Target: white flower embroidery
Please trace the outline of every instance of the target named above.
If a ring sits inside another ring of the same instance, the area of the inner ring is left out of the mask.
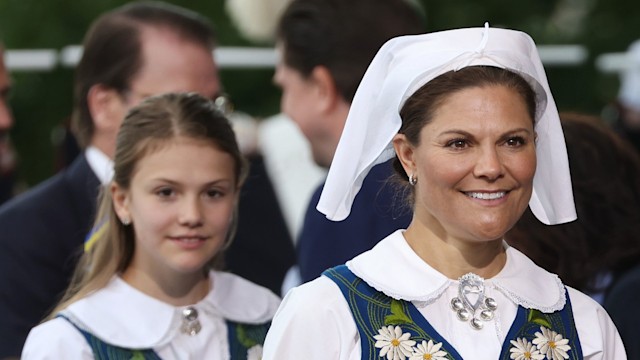
[[[410,358],[410,360],[446,360],[447,352],[440,350],[442,346],[441,342],[434,345],[432,339],[427,342],[423,340],[421,344],[418,344]]]
[[[546,354],[546,357],[550,360],[568,359],[569,357],[567,353],[571,348],[568,344],[570,340],[562,338],[563,336],[545,327],[541,326],[540,328],[541,332],[535,332],[536,337],[533,342],[542,354]]]
[[[262,359],[263,351],[263,347],[260,345],[256,345],[248,349],[247,354],[247,360],[260,360]]]
[[[514,346],[510,348],[511,356],[510,354],[510,359],[517,360],[528,360],[530,359],[541,360],[545,358],[545,355],[540,353],[536,346],[524,338],[517,338],[517,342],[512,340],[509,342]]]
[[[378,330],[379,334],[373,337],[377,340],[374,347],[381,348],[380,353],[380,357],[386,356],[388,360],[403,360],[412,355],[412,348],[416,342],[409,339],[411,335],[410,333],[403,333],[401,328],[398,326],[387,326]]]

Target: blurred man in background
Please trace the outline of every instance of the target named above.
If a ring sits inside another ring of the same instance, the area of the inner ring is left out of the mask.
[[[277,45],[280,56],[274,77],[274,82],[282,88],[281,111],[295,121],[309,142],[314,160],[318,165],[329,168],[344,126],[355,91],[369,64],[380,47],[392,37],[425,32],[424,19],[414,2],[407,0],[294,0],[287,7],[277,27]],[[371,248],[375,243],[396,230],[408,226],[412,212],[401,209],[402,203],[394,208],[393,190],[386,183],[392,172],[390,163],[383,163],[374,168],[365,180],[348,218],[340,222],[331,222],[315,208],[322,189],[322,184],[314,193],[309,204],[297,243],[301,281],[306,282],[320,275],[323,270],[342,263],[358,254]]]
[[[11,87],[11,81],[4,60],[4,46],[0,40],[0,205],[13,196],[13,191],[15,175],[15,170],[16,156],[9,137],[9,131],[13,125],[13,117],[8,103],[8,99]]]

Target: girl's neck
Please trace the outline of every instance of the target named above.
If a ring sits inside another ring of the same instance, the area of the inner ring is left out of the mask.
[[[472,272],[484,278],[490,278],[498,274],[506,263],[506,255],[501,239],[475,242],[461,240],[446,236],[438,236],[427,228],[412,225],[405,231],[404,236],[408,244],[419,257],[434,269],[451,279],[457,279],[467,273]]]
[[[121,275],[122,279],[130,285],[142,292],[163,302],[176,306],[181,306],[192,305],[200,301],[209,293],[211,286],[210,281],[204,273],[188,274],[165,273],[161,274],[153,274],[130,267]]]

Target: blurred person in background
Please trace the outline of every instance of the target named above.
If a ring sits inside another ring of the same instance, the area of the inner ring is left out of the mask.
[[[8,99],[11,87],[11,80],[4,62],[4,46],[0,40],[0,205],[13,196],[13,190],[15,179],[16,155],[9,136],[9,132],[13,125],[13,119],[11,110],[8,103]]]
[[[574,113],[560,113],[568,153],[574,198],[578,217],[577,221],[555,226],[546,226],[535,218],[529,209],[506,236],[507,242],[529,256],[537,264],[549,271],[558,274],[564,283],[590,295],[601,304],[611,284],[623,273],[636,264],[640,264],[640,238],[637,227],[640,222],[640,157],[633,146],[609,128],[601,119],[589,115]]]
[[[640,236],[638,232],[640,221],[640,156],[631,144],[610,128],[598,117],[574,113],[560,113],[567,149],[575,204],[578,217],[575,221],[561,225],[547,226],[538,221],[529,209],[506,236],[507,242],[527,255],[537,264],[549,271],[558,274],[565,284],[586,293],[603,305],[618,329],[629,359],[640,359],[640,344],[636,339],[640,310],[636,307],[640,286]]]
[[[295,122],[310,144],[312,156],[317,164],[326,168],[330,166],[345,123],[354,94],[370,62],[383,43],[396,36],[424,32],[424,19],[414,3],[406,0],[294,0],[287,7],[277,26],[276,34],[279,57],[273,81],[282,89],[281,110]],[[351,216],[343,222],[331,222],[315,208],[324,184],[318,187],[310,200],[297,242],[298,263],[302,283],[314,279],[326,269],[339,264],[368,249],[396,229],[407,227],[411,217],[410,211],[393,206],[393,188],[386,182],[393,172],[390,163],[384,163],[373,169],[366,179],[354,204]]]
[[[603,110],[603,116],[613,127],[618,133],[632,143],[636,150],[640,151],[640,39],[630,45],[627,52],[628,62],[627,67],[621,72],[620,83],[620,87],[617,99]]]
[[[315,163],[312,158],[308,141],[294,122],[285,114],[280,112],[255,122],[256,147],[255,152],[263,161],[263,167],[271,184],[294,246],[298,236],[309,200],[316,188],[326,175],[326,170]],[[275,41],[275,29],[282,14],[291,0],[225,0],[225,8],[230,18],[243,37],[259,46],[265,44],[272,46]],[[286,278],[283,290],[299,283],[297,271],[290,271],[291,276]],[[290,266],[295,262],[295,256]]]
[[[113,174],[112,158],[114,153],[116,135],[127,111],[149,96],[170,92],[196,92],[208,98],[218,98],[222,93],[217,67],[212,54],[216,40],[210,21],[189,10],[161,2],[135,2],[105,13],[93,23],[84,40],[82,57],[76,69],[74,89],[74,109],[72,117],[72,129],[83,152],[66,169],[27,192],[0,207],[0,288],[0,359],[10,356],[19,356],[29,329],[38,324],[59,300],[67,285],[90,232],[95,215],[96,201],[100,186],[109,182]],[[278,258],[261,252],[245,257],[238,266],[228,265],[240,274],[243,267],[261,267],[262,273],[269,273]],[[263,243],[269,238],[269,228],[255,230],[262,233],[260,238],[247,240]],[[273,253],[281,252],[277,246],[273,246]]]

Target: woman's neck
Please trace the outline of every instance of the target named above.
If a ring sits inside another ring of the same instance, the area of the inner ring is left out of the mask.
[[[506,255],[501,239],[485,241],[475,241],[459,239],[446,235],[438,235],[424,227],[416,226],[413,222],[403,234],[408,244],[421,259],[436,270],[451,279],[457,279],[467,273],[472,272],[484,278],[490,278],[498,274],[506,264]]]
[[[165,272],[161,274],[142,271],[133,267],[129,267],[121,276],[124,281],[135,288],[148,295],[166,303],[176,306],[183,306],[195,304],[204,298],[210,291],[210,281],[204,273],[188,274],[168,274]]]

